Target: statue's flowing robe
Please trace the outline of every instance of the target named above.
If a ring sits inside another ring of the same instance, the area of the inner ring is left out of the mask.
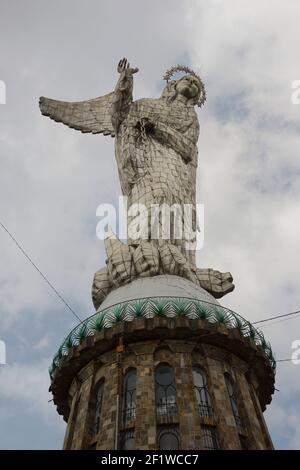
[[[148,221],[148,235],[149,241],[153,236],[154,231],[151,238],[151,221],[156,223],[151,214],[151,206],[165,204],[172,206],[178,204],[182,217],[177,217],[177,222],[182,222],[183,239],[176,239],[180,232],[175,233],[171,227],[170,239],[162,240],[161,218],[158,226],[159,234],[159,239],[151,242],[159,245],[168,242],[177,246],[188,260],[195,265],[195,246],[196,216],[195,212],[196,198],[197,143],[199,132],[198,120],[193,106],[187,106],[180,102],[169,102],[163,98],[158,99],[143,99],[133,102],[130,106],[128,112],[117,128],[115,150],[122,190],[124,195],[128,196],[128,206],[138,203],[146,205]],[[148,119],[153,125],[153,129],[145,134],[141,130],[140,119]],[[128,216],[128,223],[132,225],[132,218]],[[132,244],[140,241],[130,240]]]

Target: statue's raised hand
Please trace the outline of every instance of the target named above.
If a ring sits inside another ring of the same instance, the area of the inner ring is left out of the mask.
[[[134,74],[138,72],[140,70],[137,68],[131,68],[129,63],[126,58],[124,58],[119,61],[117,69],[118,73],[122,74],[122,73],[127,76],[133,75]]]

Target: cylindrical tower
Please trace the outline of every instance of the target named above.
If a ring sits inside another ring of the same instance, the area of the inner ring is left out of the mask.
[[[223,307],[206,291],[189,280],[173,275],[159,275],[154,277],[140,278],[111,292],[101,305],[97,313],[85,320],[68,335],[55,357],[50,371],[52,383],[51,389],[57,409],[67,422],[64,449],[143,449],[147,450],[204,449],[273,449],[272,443],[263,415],[266,405],[270,403],[274,389],[275,363],[271,349],[261,333],[239,315]]]

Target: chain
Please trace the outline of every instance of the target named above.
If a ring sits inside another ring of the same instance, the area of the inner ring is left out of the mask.
[[[147,142],[146,123],[144,119],[142,118],[140,122],[140,126],[141,148],[141,160],[143,163],[143,165],[145,165],[145,161],[143,160],[147,159]]]
[[[143,146],[144,147],[145,147],[147,140],[146,130],[145,126],[145,122],[142,118],[141,123],[141,128],[140,126],[141,131],[141,135]]]

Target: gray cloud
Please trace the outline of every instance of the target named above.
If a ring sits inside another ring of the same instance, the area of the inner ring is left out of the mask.
[[[198,255],[198,265],[233,271],[237,289],[222,302],[252,321],[268,315],[297,309],[300,305],[299,280],[299,124],[300,106],[291,105],[291,82],[300,78],[297,58],[299,3],[291,0],[287,9],[277,0],[243,1],[126,1],[30,1],[2,0],[0,24],[0,78],[7,84],[7,105],[0,105],[0,217],[80,315],[93,313],[90,290],[93,273],[104,264],[103,244],[95,238],[96,208],[100,202],[115,202],[120,192],[111,138],[84,135],[40,117],[37,98],[42,95],[65,100],[78,100],[98,96],[112,90],[116,80],[116,63],[124,54],[140,71],[135,78],[135,97],[158,95],[162,87],[161,76],[171,65],[184,62],[201,72],[208,91],[207,105],[199,113],[201,132],[199,147],[198,200],[205,203],[205,247]],[[25,448],[61,447],[63,425],[47,395],[47,366],[58,345],[75,323],[72,317],[17,250],[5,232],[0,231],[0,337],[7,341],[8,365],[0,370],[0,414],[5,423],[5,435],[0,435],[1,446]],[[267,412],[267,419],[277,447],[299,448],[299,427],[300,413],[296,398],[300,388],[298,366],[284,363],[278,365],[277,386],[279,390]],[[278,357],[290,357],[291,342],[299,336],[299,319],[263,327]],[[24,423],[29,415],[34,424],[24,439]]]

